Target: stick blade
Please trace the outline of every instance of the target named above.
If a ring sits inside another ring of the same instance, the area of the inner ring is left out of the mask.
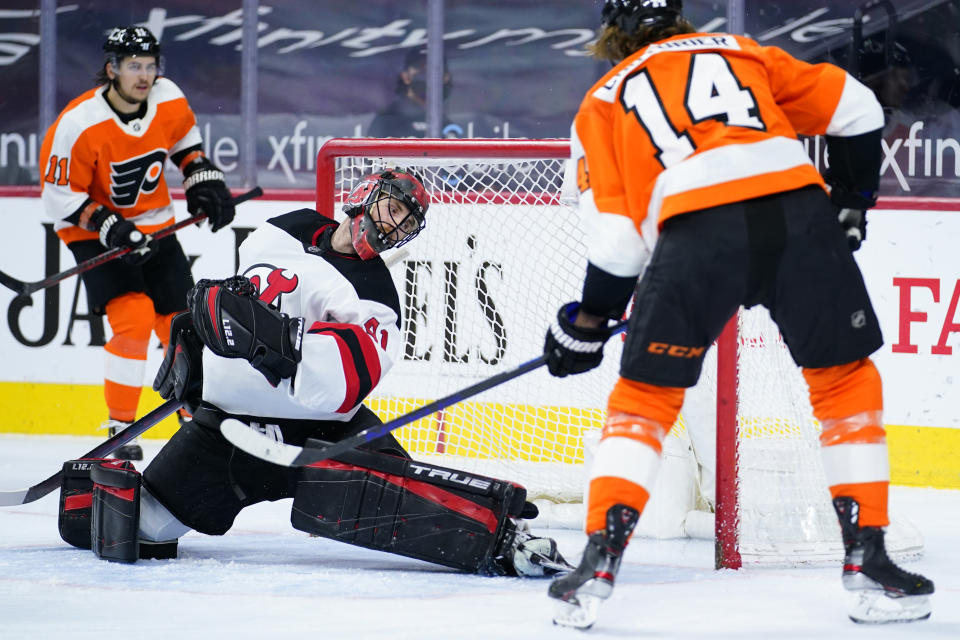
[[[0,507],[12,506],[24,504],[33,501],[27,499],[28,489],[20,489],[22,490],[8,491],[0,491]]]
[[[282,466],[298,466],[293,463],[303,448],[275,441],[237,419],[227,418],[220,424],[220,431],[228,441],[239,449],[257,458]]]

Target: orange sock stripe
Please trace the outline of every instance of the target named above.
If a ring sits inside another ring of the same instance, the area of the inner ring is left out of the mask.
[[[662,441],[669,430],[669,426],[640,416],[616,412],[608,415],[602,431],[602,438],[615,437],[626,437],[640,442],[655,450],[659,455],[662,451]]]
[[[641,514],[649,498],[649,492],[640,485],[618,477],[602,476],[591,479],[589,487],[589,501],[585,532],[590,533],[606,528],[606,514],[609,508],[618,503],[632,507]]]
[[[855,415],[840,419],[830,419],[823,421],[820,442],[822,446],[831,446],[841,444],[868,443],[885,443],[885,430],[882,424],[882,411],[866,411]]]
[[[685,389],[681,388],[657,386],[630,380],[620,377],[616,383],[608,401],[608,414],[621,413],[636,415],[641,415],[648,419],[667,425],[673,425],[678,415],[684,399]]]
[[[809,388],[809,396],[815,417],[822,422],[832,419],[837,419],[870,411],[882,411],[882,382],[878,371],[868,357],[852,363],[830,367],[814,369],[804,368],[803,374]]]
[[[888,504],[889,482],[872,482],[871,483],[841,484],[830,486],[831,497],[835,498],[840,496],[851,497],[859,503],[859,524],[863,527],[883,527],[889,525]]]
[[[131,421],[135,419],[140,396],[142,391],[142,387],[133,387],[119,384],[109,380],[104,381],[104,395],[110,418],[126,421]]]
[[[132,359],[145,360],[149,344],[149,340],[154,318],[154,308],[151,299],[143,293],[127,293],[109,301],[106,306],[106,315],[114,335],[106,346],[107,351],[115,355]]]

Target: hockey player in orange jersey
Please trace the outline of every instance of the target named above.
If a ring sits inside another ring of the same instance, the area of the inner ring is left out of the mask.
[[[172,235],[155,242],[148,235],[174,222],[174,212],[163,169],[168,158],[183,171],[188,209],[192,215],[204,211],[214,232],[233,221],[234,206],[222,172],[204,156],[196,119],[179,87],[163,76],[159,42],[147,28],[134,26],[114,28],[103,46],[105,60],[96,77],[101,85],[72,100],[45,134],[40,156],[42,199],[48,217],[79,263],[111,248],[132,248],[124,257],[82,273],[91,313],[106,314],[113,333],[105,348],[104,390],[111,435],[134,421],[142,386],[151,329],[166,347],[173,315],[185,310],[186,292],[194,285],[188,262],[177,239]],[[118,450],[116,457],[142,460],[142,449],[134,442]]]
[[[814,414],[823,426],[821,441],[824,467],[846,548],[842,584],[854,594],[849,616],[859,623],[927,619],[933,583],[892,564],[884,548],[889,474],[880,375],[868,356],[883,344],[879,326],[853,254],[866,235],[866,211],[875,204],[881,158],[882,109],[871,92],[836,65],[808,65],[777,49],[735,35],[699,33],[681,15],[681,0],[605,0],[594,55],[616,65],[588,91],[576,115],[571,134],[571,176],[574,170],[587,231],[588,261],[581,301],[562,306],[545,339],[549,371],[560,376],[588,371],[600,363],[611,320],[619,318],[636,288],[618,380],[609,398],[607,417],[590,475],[586,530],[589,538],[578,570],[553,582],[548,593],[561,604],[555,623],[587,629],[594,622],[600,602],[610,595],[621,558],[657,475],[663,438],[677,417],[686,389],[698,381],[705,352],[740,305],[767,307],[809,386]],[[796,135],[826,135],[830,161],[825,185]]]

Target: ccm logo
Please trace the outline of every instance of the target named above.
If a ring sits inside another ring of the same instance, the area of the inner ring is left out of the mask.
[[[694,358],[703,356],[706,347],[690,347],[657,342],[651,342],[648,346],[648,352],[660,355],[666,355],[679,358]]]
[[[483,490],[489,489],[491,485],[490,481],[472,477],[456,472],[413,464],[410,464],[414,474],[418,476],[424,475],[428,478],[439,478],[443,480],[472,487]]]

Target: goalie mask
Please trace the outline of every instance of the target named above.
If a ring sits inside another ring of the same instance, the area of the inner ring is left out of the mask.
[[[412,172],[391,169],[365,177],[353,190],[345,201],[343,211],[350,219],[352,244],[361,259],[370,260],[386,250],[401,246],[414,238],[425,226],[425,215],[430,203],[421,178]]]
[[[614,25],[621,29],[624,33],[633,34],[640,26],[657,28],[673,26],[682,13],[682,0],[605,0],[601,15],[601,27],[606,27]]]

